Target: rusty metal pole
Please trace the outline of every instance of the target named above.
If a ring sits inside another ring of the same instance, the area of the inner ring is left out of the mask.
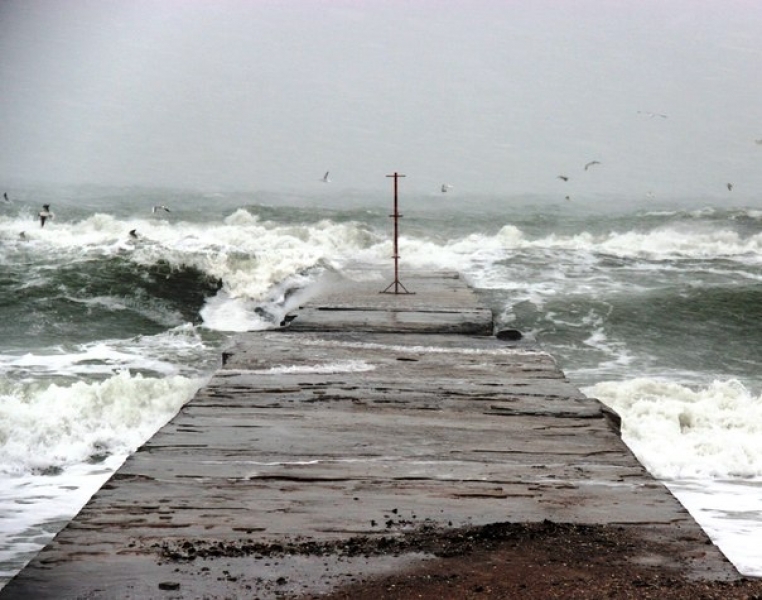
[[[393,255],[394,263],[394,281],[384,290],[380,293],[393,293],[389,291],[394,286],[394,294],[404,293],[409,295],[410,293],[399,280],[399,262],[398,237],[399,230],[398,225],[398,220],[401,216],[398,209],[398,179],[406,175],[395,172],[391,175],[386,176],[394,178],[394,212],[391,216],[394,220],[394,241],[393,245],[394,251]],[[400,293],[400,287],[404,291]]]

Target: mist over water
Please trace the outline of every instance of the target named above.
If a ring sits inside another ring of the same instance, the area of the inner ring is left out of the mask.
[[[5,0],[0,6],[0,109],[4,142],[0,147],[0,180],[7,187],[38,182],[159,186],[211,190],[313,191],[327,170],[334,189],[385,190],[384,175],[395,170],[407,174],[407,189],[436,192],[444,182],[463,193],[549,194],[607,201],[601,194],[625,194],[632,198],[727,197],[730,182],[735,200],[755,197],[762,183],[759,168],[762,113],[760,80],[762,5],[744,0],[612,3],[605,0],[514,2],[440,0],[371,2],[309,0],[297,3],[221,1]]]

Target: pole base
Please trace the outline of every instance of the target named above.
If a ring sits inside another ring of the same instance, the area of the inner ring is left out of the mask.
[[[379,293],[400,294],[414,294],[414,292],[409,292],[399,280],[396,280],[390,284],[387,288]],[[394,291],[390,291],[392,287],[394,287]],[[403,291],[401,292],[399,291],[400,287]]]

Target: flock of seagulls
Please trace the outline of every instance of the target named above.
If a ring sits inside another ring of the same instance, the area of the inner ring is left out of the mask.
[[[667,114],[644,111],[637,111],[639,115],[640,113],[650,118],[668,118]],[[592,167],[602,165],[601,161],[597,160],[591,160],[584,165],[583,170],[587,171]],[[442,183],[440,189],[441,193],[446,193],[454,187],[448,183]],[[318,180],[326,183],[331,183],[329,176],[330,171],[326,171],[324,175]],[[570,176],[563,174],[559,174],[556,178],[566,182],[570,181]],[[166,210],[169,213],[169,209],[163,206],[153,207],[154,212],[160,209]],[[729,182],[726,185],[728,192],[733,190],[734,184]],[[755,139],[755,144],[762,145],[762,139]],[[646,196],[653,199],[654,193],[649,191]],[[570,196],[566,195],[565,200],[571,200]]]
[[[591,167],[595,165],[601,165],[602,162],[595,160],[589,162],[584,165],[584,170],[587,171]],[[570,177],[561,173],[557,178],[565,182],[569,181]],[[728,191],[732,191],[734,187],[734,184],[730,182],[726,183],[726,187]],[[645,195],[650,198],[653,198],[654,196],[653,192],[649,192]],[[565,200],[571,200],[570,196],[566,195]],[[664,115],[655,115],[658,116],[662,116],[667,117]],[[762,140],[758,141],[762,143]]]
[[[659,113],[647,111],[640,111],[639,109],[638,114],[644,115],[651,119],[656,118],[667,119],[668,115],[663,113]],[[601,162],[597,160],[592,160],[584,165],[584,170],[587,171],[592,167],[596,165],[601,165]],[[561,174],[556,177],[565,182],[569,181],[570,177],[564,174]],[[734,187],[733,183],[729,182],[725,184],[728,191],[732,191]],[[762,137],[754,140],[756,145],[762,145]],[[649,199],[654,197],[654,193],[649,191],[646,195]],[[570,201],[570,196],[566,195],[565,199]]]
[[[667,119],[668,115],[663,113],[637,110],[637,113],[651,119]],[[584,164],[583,170],[588,171],[593,167],[602,165],[601,161],[597,160],[592,160]],[[440,193],[446,193],[454,187],[448,183],[442,183],[440,189]],[[558,174],[557,179],[567,182],[572,178],[565,174]],[[329,171],[326,171],[320,181],[327,183],[331,181],[329,178]],[[728,191],[732,191],[734,187],[733,183],[729,182],[725,184]],[[762,138],[754,139],[755,145],[762,145]],[[654,198],[654,193],[650,191],[645,195],[650,198]],[[571,200],[570,196],[566,194],[565,200]]]

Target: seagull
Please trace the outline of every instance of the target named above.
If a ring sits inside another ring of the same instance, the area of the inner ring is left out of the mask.
[[[733,187],[733,184],[731,183],[727,183],[726,185],[728,190],[731,191],[732,191]]]
[[[171,212],[169,208],[167,206],[163,205],[156,205],[158,206],[153,206],[152,211],[155,214],[158,210],[162,210],[167,212]]]
[[[50,204],[43,204],[43,210],[39,212],[39,216],[41,224],[41,227],[44,227],[45,223],[48,218],[53,218],[53,214],[50,211]]]
[[[644,114],[648,116],[650,118],[658,117],[663,118],[667,118],[667,114],[656,113],[645,111],[638,111],[639,114]]]
[[[326,171],[324,175],[321,180],[322,182],[326,183],[330,183],[331,181],[329,178],[329,171]]]
[[[564,181],[568,181],[569,179],[569,177],[564,175],[558,175],[557,178],[562,180]]]
[[[569,195],[568,195],[564,197],[566,198],[565,199],[566,201],[570,201],[571,199]]]
[[[130,236],[137,239],[138,237],[138,233],[137,235],[136,229],[132,229],[134,230],[130,230],[129,233]]]
[[[11,202],[11,201],[8,196],[7,193],[4,192],[3,196],[5,201],[7,202]]]
[[[452,188],[452,185],[444,183],[441,187],[441,192],[444,193],[448,192],[448,190]]]
[[[594,160],[589,162],[584,166],[584,170],[586,171],[592,166],[602,164],[599,162],[600,161]]]

